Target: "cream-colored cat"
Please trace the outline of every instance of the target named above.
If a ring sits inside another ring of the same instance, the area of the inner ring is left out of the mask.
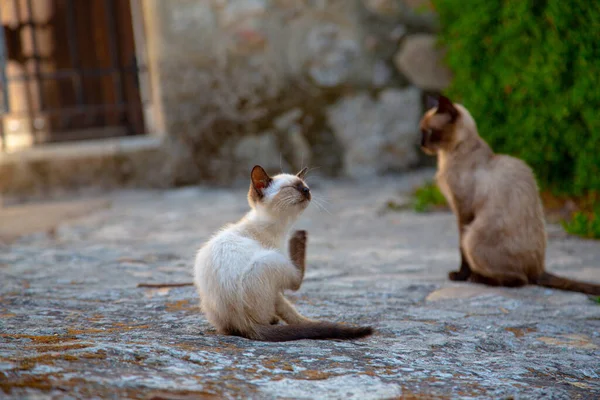
[[[201,307],[208,320],[220,333],[267,341],[284,341],[304,339],[350,339],[363,337],[373,333],[370,327],[350,327],[339,324],[313,321],[301,315],[285,297],[283,293],[285,289],[298,290],[303,280],[305,263],[306,231],[296,231],[289,241],[290,258],[284,253],[284,242],[293,224],[310,203],[311,191],[303,180],[306,168],[296,175],[284,174],[269,177],[262,167],[256,165],[252,170],[248,201],[252,209],[241,221],[226,227],[206,243],[198,252],[195,264],[195,282],[201,301]],[[288,325],[276,325],[280,317]]]

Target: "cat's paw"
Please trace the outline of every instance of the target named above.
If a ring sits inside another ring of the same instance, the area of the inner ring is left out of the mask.
[[[307,232],[304,230],[298,230],[294,232],[290,238],[289,243],[291,248],[299,249],[300,248],[304,249],[306,247],[307,237]]]
[[[297,268],[301,270],[303,276],[305,265],[306,250],[307,236],[307,232],[303,230],[299,230],[294,232],[290,238],[289,243],[289,252],[290,258],[292,262]]]
[[[450,273],[449,271],[448,278],[452,281],[466,281],[468,277],[464,276],[460,271],[451,271]]]

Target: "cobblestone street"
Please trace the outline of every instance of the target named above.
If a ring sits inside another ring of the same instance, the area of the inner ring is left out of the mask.
[[[473,284],[449,282],[446,274],[459,265],[455,219],[449,212],[418,214],[409,209],[392,211],[387,202],[406,203],[410,190],[432,174],[426,171],[359,182],[317,180],[313,186],[316,199],[296,226],[309,232],[307,273],[301,290],[288,295],[303,314],[316,319],[373,325],[377,332],[370,338],[353,342],[331,341],[303,341],[284,343],[265,343],[217,335],[200,313],[194,287],[142,288],[139,283],[191,282],[194,252],[216,229],[239,218],[247,211],[246,187],[219,189],[202,187],[165,191],[123,191],[105,196],[107,206],[87,210],[84,215],[61,222],[56,228],[29,235],[0,248],[0,398],[199,398],[271,398],[370,399],[424,396],[447,398],[503,398],[590,399],[600,396],[600,306],[585,295],[529,286],[521,289],[491,288]],[[549,225],[548,270],[577,279],[600,282],[600,243],[567,236],[558,225]]]

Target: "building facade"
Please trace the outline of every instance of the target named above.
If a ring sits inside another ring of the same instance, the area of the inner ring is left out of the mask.
[[[427,0],[0,0],[1,21],[0,78],[2,93],[2,120],[0,126],[0,188],[7,193],[46,193],[57,187],[171,186],[207,182],[226,183],[245,175],[252,165],[260,163],[271,169],[295,169],[303,165],[319,166],[322,174],[361,177],[414,167],[420,160],[416,145],[424,94],[444,89],[451,76],[441,65],[442,54],[435,45],[436,18]]]

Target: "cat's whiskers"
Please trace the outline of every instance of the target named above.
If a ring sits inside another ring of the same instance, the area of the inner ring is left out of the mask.
[[[283,174],[282,161],[282,154],[280,151],[280,173]]]
[[[277,204],[277,210],[282,211],[284,211],[295,204],[295,198],[291,197],[283,197],[285,198],[281,198]]]
[[[313,171],[317,170],[321,168],[320,166],[315,166],[317,167],[309,167],[305,174],[305,177],[308,176],[309,173]]]
[[[326,199],[321,197],[315,196],[313,194],[312,201],[315,205],[319,211],[323,211],[330,215],[332,215],[330,211],[327,208],[325,203],[328,203]]]

